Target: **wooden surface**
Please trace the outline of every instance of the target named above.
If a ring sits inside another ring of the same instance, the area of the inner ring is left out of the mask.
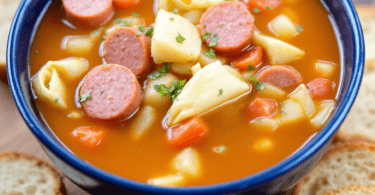
[[[4,70],[0,70],[0,109],[1,113],[0,120],[0,152],[11,151],[17,151],[22,152],[33,155],[48,162],[53,165],[52,161],[48,157],[35,137],[28,128],[19,113],[12,98],[8,85],[6,83],[6,77],[4,74]],[[89,195],[74,184],[56,167],[56,168],[61,174],[69,195]],[[368,5],[374,3],[374,0],[352,0],[356,4],[361,4]]]

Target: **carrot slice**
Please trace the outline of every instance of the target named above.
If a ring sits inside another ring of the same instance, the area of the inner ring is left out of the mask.
[[[263,55],[263,50],[261,47],[257,46],[252,48],[251,49],[232,61],[232,66],[239,69],[240,70],[249,70],[249,66],[251,66],[250,69],[257,67],[262,61]]]
[[[113,0],[113,3],[116,9],[124,10],[129,9],[133,9],[131,8],[137,7],[142,5],[143,0]]]
[[[83,145],[89,148],[92,148],[98,146],[101,142],[103,138],[104,134],[105,133],[101,130],[96,130],[96,128],[94,127],[88,127],[84,126],[86,127],[80,127],[76,129],[72,132],[73,137],[74,137]]]
[[[272,99],[266,98],[257,98],[249,104],[246,108],[246,111],[247,115],[251,120],[255,118],[262,117],[266,117],[270,118],[277,114],[278,112],[278,105],[276,101]]]
[[[270,11],[275,9],[281,5],[281,0],[248,0],[248,5],[251,11],[257,14],[262,13],[266,13]]]
[[[169,128],[167,132],[168,143],[173,146],[176,147],[186,147],[191,145],[200,141],[207,135],[208,131],[202,119],[197,115],[186,121],[185,121],[178,125],[173,127]]]
[[[307,84],[308,87],[313,98],[314,99],[319,100],[328,99],[332,95],[335,84],[331,81],[325,78],[317,78]]]

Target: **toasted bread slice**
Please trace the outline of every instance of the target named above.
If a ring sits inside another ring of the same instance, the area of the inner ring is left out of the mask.
[[[371,141],[375,143],[375,103],[375,71],[364,75],[360,89],[355,102],[352,108],[347,117],[341,126],[335,138],[336,141],[361,140]]]
[[[8,152],[6,153],[0,154],[0,194],[3,195],[15,195],[13,194],[22,195],[36,194],[41,195],[65,195],[66,191],[61,179],[59,175],[54,168],[45,162],[33,156],[15,152]]]
[[[375,70],[375,7],[357,6],[356,9],[362,26],[365,42],[365,48],[366,46],[365,55],[365,72],[371,71]]]
[[[375,195],[375,187],[371,187],[354,185],[355,186],[348,186],[341,188],[329,191],[323,194],[326,195]]]
[[[320,195],[330,190],[352,185],[375,186],[375,144],[362,141],[353,141],[349,142],[340,142],[333,145],[329,148],[327,152],[307,176],[299,183],[298,183],[294,193],[296,195]]]

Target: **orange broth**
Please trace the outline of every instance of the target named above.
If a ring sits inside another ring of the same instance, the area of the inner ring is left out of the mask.
[[[68,110],[63,111],[56,109],[45,103],[36,99],[37,106],[41,114],[49,126],[64,145],[79,157],[99,168],[117,175],[137,181],[144,182],[151,178],[172,174],[171,161],[181,150],[172,147],[167,144],[166,130],[162,126],[162,121],[170,106],[157,109],[157,120],[149,131],[137,142],[132,139],[128,130],[131,119],[125,122],[117,124],[110,124],[94,121],[86,116],[80,119],[73,119],[68,117],[69,113],[75,110],[80,110],[75,103],[75,92],[82,78],[68,84]],[[252,92],[233,101],[225,104],[205,114],[201,115],[209,130],[208,137],[203,141],[192,146],[200,153],[202,172],[202,177],[194,179],[188,179],[186,186],[213,184],[241,178],[263,170],[283,160],[294,152],[313,135],[319,131],[310,124],[308,119],[298,124],[283,126],[272,132],[250,127],[248,118],[244,115],[243,108],[257,96],[254,87]],[[338,43],[332,26],[329,20],[329,14],[318,0],[301,0],[290,4],[285,3],[268,14],[254,14],[256,27],[264,34],[272,35],[267,24],[274,18],[288,9],[294,11],[285,14],[305,29],[301,34],[285,41],[305,51],[305,56],[298,60],[287,63],[299,71],[303,77],[305,84],[318,77],[314,65],[317,60],[332,62],[340,67],[340,57]],[[47,61],[73,57],[60,48],[61,42],[65,36],[89,34],[94,29],[71,29],[61,21],[66,17],[60,1],[54,1],[41,22],[30,51],[30,65],[31,75],[35,75]],[[71,134],[74,129],[83,126],[96,126],[102,128],[105,132],[105,137],[98,147],[90,149],[82,146]],[[133,11],[139,13],[141,17],[145,19],[147,27],[155,21],[153,7],[154,1],[144,0],[144,5],[139,8],[128,11],[116,11],[115,15],[112,20],[122,17],[131,16]],[[94,44],[94,48],[89,54],[81,56],[89,61],[90,69],[102,64],[102,58],[98,55],[101,41]],[[254,143],[266,137],[274,143],[271,149],[264,151],[254,149]],[[330,98],[335,100],[340,79],[340,68],[337,68],[335,74],[328,79],[335,82],[336,86]],[[213,152],[213,147],[222,145],[226,146],[226,150],[220,154]],[[138,79],[145,86],[146,76]],[[286,89],[287,93],[292,92],[297,86]],[[266,58],[263,62],[263,66],[269,64]],[[160,66],[155,66],[153,70],[156,70]]]

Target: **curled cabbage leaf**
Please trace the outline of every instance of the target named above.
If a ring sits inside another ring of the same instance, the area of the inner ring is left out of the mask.
[[[176,124],[183,120],[195,115],[203,113],[227,101],[235,98],[247,92],[249,92],[250,88],[249,84],[238,78],[230,72],[218,61],[206,66],[197,72],[186,84],[180,94],[173,103],[169,111],[169,116],[167,120],[167,125],[171,126]]]
[[[32,86],[38,98],[53,105],[58,108],[67,108],[66,86],[62,79],[62,77],[67,80],[73,80],[78,78],[84,74],[88,69],[89,65],[87,60],[83,58],[69,58],[64,60],[56,61],[50,61],[45,64],[41,69],[36,76],[32,79]]]

